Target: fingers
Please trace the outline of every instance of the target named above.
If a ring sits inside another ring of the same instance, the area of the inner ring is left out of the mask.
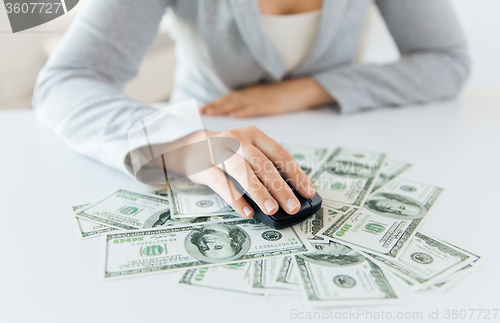
[[[278,204],[271,194],[262,183],[248,163],[242,158],[236,154],[224,162],[224,166],[226,170],[246,191],[263,212],[269,215],[273,214],[277,211],[279,206]]]
[[[272,162],[259,150],[254,146],[250,154],[251,156],[249,164],[259,179],[270,192],[286,213],[293,214],[297,213],[300,209],[300,203],[287,183],[283,179]]]
[[[283,148],[280,145],[260,131],[257,131],[253,137],[253,141],[255,145],[284,175],[290,182],[291,184],[298,192],[302,197],[310,198],[314,196],[316,192],[314,187],[308,177],[296,162],[292,156]]]
[[[276,114],[280,113],[277,107],[272,105],[260,103],[251,103],[233,110],[229,114],[230,117],[235,118],[244,118],[256,116]]]
[[[198,180],[209,187],[218,194],[238,213],[245,218],[250,218],[254,215],[254,211],[251,207],[238,191],[234,185],[226,176],[222,171],[217,168],[213,167],[200,174],[197,174]]]
[[[243,104],[241,96],[236,93],[238,92],[233,92],[229,94],[224,96],[223,96],[216,100],[207,104],[200,109],[200,113],[210,115],[225,115],[235,110],[240,108]]]

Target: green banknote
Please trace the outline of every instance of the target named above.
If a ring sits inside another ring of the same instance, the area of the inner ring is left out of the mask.
[[[299,280],[307,302],[311,307],[352,306],[363,306],[401,302],[401,294],[397,286],[385,274],[382,269],[369,259],[345,245],[332,241],[328,244],[313,244],[317,252],[294,256],[298,268]]]
[[[174,178],[169,182],[171,191],[171,210],[173,218],[180,218],[204,216],[231,215],[237,215],[230,205],[208,186],[192,182],[188,178],[185,177],[181,178]]]
[[[286,256],[282,258],[278,258],[279,263],[278,264],[278,269],[275,276],[274,281],[274,285],[277,286],[296,290],[300,289],[297,268],[294,261],[292,256]]]
[[[299,224],[295,225],[295,230],[301,230],[307,238],[312,242],[320,243],[324,242],[326,243],[330,240],[323,238],[325,237],[317,236],[319,232],[332,223],[342,215],[338,212],[336,210],[332,210],[327,208],[321,208],[320,210]]]
[[[95,222],[120,229],[129,230],[141,229],[160,221],[160,222],[165,218],[170,217],[170,212],[169,199],[162,196],[133,192],[121,189],[98,202],[86,207],[75,214],[77,216]]]
[[[372,152],[358,149],[344,148],[336,148],[327,157],[324,164],[312,175],[311,179],[317,190],[324,200],[329,202],[357,207],[361,207],[372,190],[381,168],[386,157],[386,153]]]
[[[394,158],[386,158],[382,166],[379,174],[375,181],[373,188],[371,193],[375,192],[390,181],[399,176],[413,166],[409,163],[393,159]]]
[[[99,236],[104,233],[114,231],[118,231],[118,229],[99,223],[91,221],[75,216],[75,213],[91,204],[82,204],[80,205],[72,206],[70,215],[71,215],[74,221],[75,226],[75,230],[78,236],[78,238],[83,239]]]
[[[282,147],[290,153],[297,163],[306,174],[310,175],[320,166],[322,161],[326,158],[329,149],[323,148],[316,148],[312,147],[302,146],[287,144],[281,144]]]
[[[411,282],[413,288],[418,290],[425,289],[443,280],[457,271],[476,261],[478,257],[471,253],[442,240],[423,233],[417,232],[408,246],[398,259],[383,257],[365,253],[378,264]]]
[[[224,265],[195,268],[186,270],[178,282],[179,286],[186,287],[194,287],[229,292],[260,297],[264,297],[266,294],[250,293],[249,291],[251,286],[250,271],[250,267],[254,262],[239,262]]]
[[[312,250],[311,245],[300,231],[296,231],[292,228],[283,229],[278,231],[253,219],[248,219],[209,224],[197,224],[188,226],[172,227],[153,230],[127,231],[103,236],[103,246],[101,276],[106,279],[116,277],[134,276],[141,274],[170,271],[180,269],[247,261],[304,253]]]
[[[399,258],[402,252],[407,247],[413,236],[421,226],[444,189],[432,185],[396,178],[370,196],[362,209],[354,209],[341,217],[337,221],[318,234],[325,237],[373,254],[393,258]]]
[[[186,218],[173,218],[170,211],[166,211],[161,213],[158,217],[151,217],[143,223],[143,229],[151,228],[186,225],[196,223],[220,222],[232,219],[236,219],[240,218],[239,215],[230,214],[214,216],[201,216]],[[85,204],[81,205],[78,205],[71,208],[77,234],[80,239],[100,236],[105,233],[120,230],[108,225],[102,224],[102,220],[93,218],[91,221],[88,217],[83,218],[78,215],[79,211],[93,204]],[[166,188],[161,189],[149,192],[148,194],[158,195],[166,199],[170,199],[170,190]]]
[[[279,285],[274,282],[276,282],[275,277],[283,259],[283,257],[279,258],[273,258],[256,260],[252,262],[251,269],[251,292],[263,293],[268,294],[283,294],[287,295],[292,294],[296,294],[297,290],[294,288],[290,288],[290,286],[285,284]]]

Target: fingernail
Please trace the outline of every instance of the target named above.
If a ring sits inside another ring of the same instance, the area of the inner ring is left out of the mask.
[[[314,186],[313,186],[310,184],[308,184],[306,188],[307,191],[309,195],[311,195],[315,194],[316,190],[315,190]]]
[[[289,200],[288,198],[286,205],[289,211],[293,211],[298,205],[299,207],[299,203],[294,199],[290,198]]]
[[[247,206],[246,205],[243,209],[243,211],[246,217],[249,218],[252,212],[252,210]]]
[[[274,201],[268,200],[267,200],[264,202],[264,206],[269,213],[275,209],[276,207],[275,203],[272,202]]]

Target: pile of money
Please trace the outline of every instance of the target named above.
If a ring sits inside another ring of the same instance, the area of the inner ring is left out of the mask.
[[[403,300],[402,289],[417,291],[430,288],[439,291],[446,291],[466,275],[480,269],[485,259],[476,254],[424,232],[420,229],[444,190],[439,187],[399,177],[412,165],[388,157],[383,153],[347,148],[326,149],[283,145],[312,180],[323,200],[323,208],[305,221],[289,228],[277,230],[253,219],[243,219],[222,199],[208,187],[180,177],[172,179],[166,187],[145,193],[139,193],[120,189],[97,202],[76,205],[71,208],[71,214],[79,239],[102,236],[102,247],[100,275],[103,280],[115,279],[147,274],[178,272],[174,285],[178,287],[216,290],[259,297],[275,294],[302,297],[311,307],[356,306],[399,303]]]

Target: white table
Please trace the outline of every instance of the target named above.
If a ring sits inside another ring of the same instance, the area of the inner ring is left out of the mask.
[[[148,188],[125,175],[71,151],[51,134],[38,125],[32,112],[25,110],[0,112],[0,181],[1,211],[0,248],[0,322],[256,322],[304,321],[293,315],[309,311],[299,297],[275,296],[262,300],[211,291],[178,289],[170,286],[175,274],[149,276],[106,282],[98,282],[98,268],[100,239],[77,241],[68,212],[68,206],[96,200],[117,188],[143,190]],[[421,313],[424,319],[437,310],[440,318],[444,319],[445,309],[491,309],[500,307],[500,263],[498,256],[500,229],[500,97],[468,96],[455,101],[413,107],[384,109],[343,116],[326,109],[275,117],[235,120],[224,118],[203,118],[206,129],[221,130],[254,124],[280,142],[319,146],[347,146],[384,151],[397,158],[411,162],[415,165],[404,177],[445,187],[446,192],[424,225],[424,230],[450,242],[455,242],[490,259],[483,270],[467,277],[446,294],[430,291],[415,293],[406,291],[407,304],[398,306],[363,308],[373,313]],[[339,308],[335,312],[349,313],[349,309]],[[500,321],[499,313],[494,321]]]

